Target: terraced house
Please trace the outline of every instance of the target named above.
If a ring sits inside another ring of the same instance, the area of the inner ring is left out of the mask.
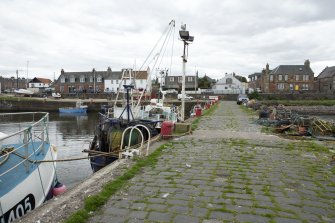
[[[314,86],[314,73],[310,66],[310,61],[306,60],[303,65],[280,65],[272,70],[269,69],[269,64],[267,64],[265,70],[264,68],[260,76],[258,72],[252,75],[249,75],[250,80],[249,87],[251,87],[255,90],[260,90],[265,93],[290,93],[306,91],[312,92],[315,91]]]
[[[115,92],[120,89],[123,89],[123,84],[134,84],[139,90],[140,88],[150,90],[150,82],[148,87],[147,84],[147,79],[149,75],[149,69],[145,71],[134,71],[131,69],[124,69],[120,71],[113,71],[109,66],[107,71],[97,71],[93,68],[92,71],[84,72],[65,72],[62,68],[61,73],[54,86],[56,92],[65,93],[92,93],[111,92]]]
[[[321,93],[330,93],[334,94],[335,92],[335,66],[331,66],[333,67],[327,67],[318,75],[317,79],[317,83],[316,85],[318,89],[317,90]]]

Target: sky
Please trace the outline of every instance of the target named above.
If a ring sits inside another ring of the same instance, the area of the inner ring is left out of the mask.
[[[308,58],[316,77],[327,66],[335,66],[335,16],[334,11],[335,1],[330,0],[211,0],[92,0],[0,0],[0,75],[6,77],[14,76],[17,69],[19,77],[42,77],[51,79],[59,77],[61,69],[68,71],[78,71],[105,70],[109,67],[117,72],[123,68],[133,68],[150,67],[153,78],[162,69],[169,69],[170,75],[182,75],[182,66],[183,42],[178,39],[180,24],[186,24],[186,28],[195,39],[188,47],[188,61],[186,65],[186,75],[193,75],[197,70],[200,76],[206,75],[216,79],[222,78],[225,73],[235,73],[246,77],[250,74],[261,71],[268,62],[271,70],[279,65],[301,65]],[[170,20],[175,20],[175,32],[170,31],[169,45],[158,56],[157,52],[152,59],[148,55],[167,28]],[[155,59],[162,55],[161,62],[154,64]]]

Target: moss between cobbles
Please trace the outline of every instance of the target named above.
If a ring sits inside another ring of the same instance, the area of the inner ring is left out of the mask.
[[[171,144],[164,144],[157,149],[151,154],[149,156],[142,159],[138,159],[136,163],[128,170],[121,176],[105,185],[104,186],[101,192],[95,195],[86,198],[84,202],[84,208],[76,212],[69,217],[65,222],[68,223],[77,223],[86,222],[91,215],[90,213],[95,211],[104,205],[112,195],[116,193],[120,189],[124,187],[127,182],[131,179],[138,173],[139,173],[142,168],[148,166],[152,166],[156,164],[158,160],[158,158],[162,153],[162,152],[167,146],[171,146]]]
[[[218,108],[218,104],[216,104],[212,106],[208,109],[204,111],[203,116],[209,116]],[[192,131],[193,131],[198,127],[198,123],[199,124],[202,117],[201,115],[200,117],[196,117],[192,123],[191,126]]]
[[[86,198],[84,202],[84,208],[72,214],[69,218],[65,220],[65,223],[80,223],[85,222],[91,217],[91,213],[98,210],[100,208],[107,202],[109,198],[119,190],[124,187],[127,182],[140,172],[143,167],[149,166],[153,166],[157,163],[159,155],[161,157],[162,152],[168,145],[171,146],[173,145],[170,143],[161,146],[148,156],[142,159],[138,159],[136,163],[128,170],[121,176],[105,185],[104,186],[101,192],[95,195]],[[212,114],[218,106],[217,104],[204,112],[204,117]],[[192,123],[192,130],[196,129],[200,121],[201,117],[197,117]],[[183,144],[186,142],[181,142],[179,143]],[[173,144],[178,144],[177,142]]]

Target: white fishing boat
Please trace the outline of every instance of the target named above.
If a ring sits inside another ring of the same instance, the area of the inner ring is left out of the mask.
[[[48,128],[49,114],[44,112],[25,112],[23,113],[0,113],[0,127],[1,131],[0,136],[0,223],[7,223],[12,222],[41,205],[46,200],[52,197],[53,191],[57,183],[55,166],[56,166],[55,160],[57,155],[57,149],[49,143]],[[7,132],[6,129],[16,130],[14,132]],[[30,119],[32,121],[21,121],[19,120],[27,120]]]
[[[32,95],[35,93],[31,91],[26,89],[18,89],[14,90],[15,95],[16,94],[27,95]]]
[[[57,93],[53,92],[52,95],[53,98],[58,99],[56,98],[61,98],[61,94],[59,93]]]

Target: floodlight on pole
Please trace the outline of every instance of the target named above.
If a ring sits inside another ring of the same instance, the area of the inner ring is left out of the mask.
[[[187,59],[186,52],[186,48],[188,48],[188,44],[194,41],[194,36],[190,36],[189,33],[190,32],[186,30],[186,24],[182,24],[181,26],[181,30],[179,31],[180,37],[184,44],[183,53],[182,59],[183,57],[183,67],[182,86],[182,94],[181,103],[182,101],[181,110],[181,121],[185,121],[185,94],[186,70],[186,65]]]

